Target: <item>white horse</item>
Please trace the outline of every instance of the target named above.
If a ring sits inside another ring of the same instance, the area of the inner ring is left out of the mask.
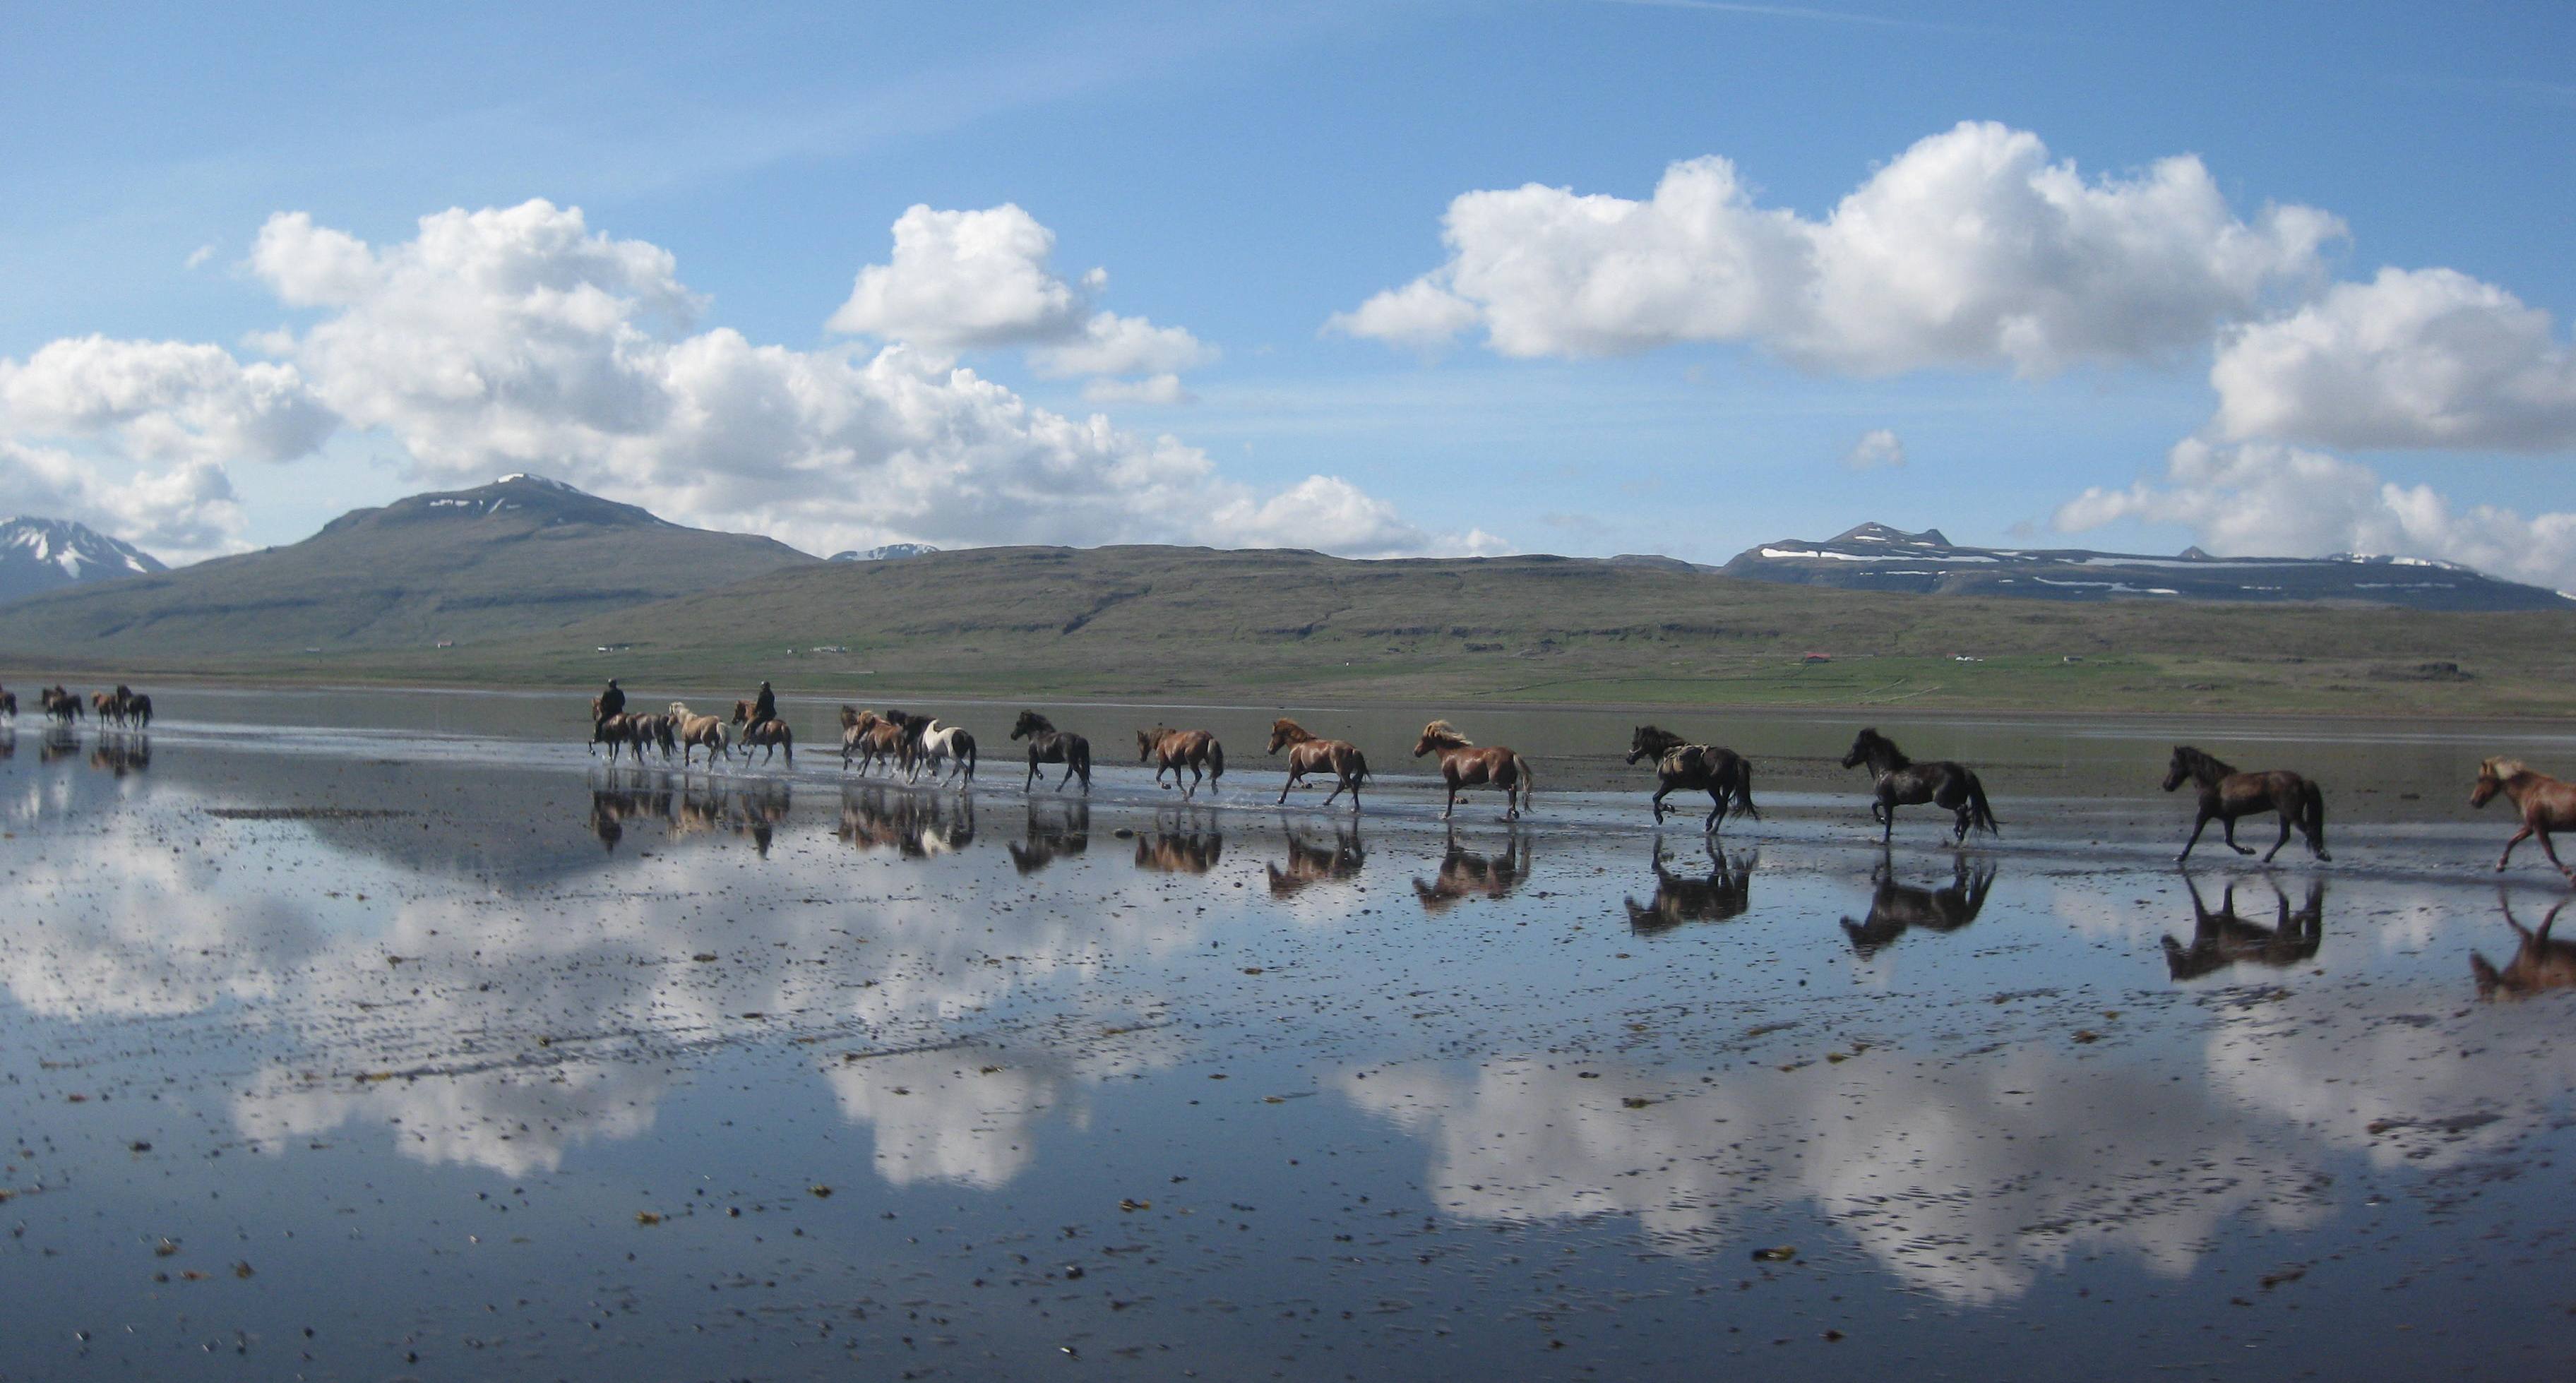
[[[699,745],[707,746],[710,755],[708,763],[711,768],[717,756],[730,757],[725,723],[719,716],[694,714],[679,700],[670,703],[670,712],[677,722],[676,730],[683,749],[684,770],[688,765],[691,751]]]
[[[930,769],[935,781],[939,780],[941,766],[952,764],[948,777],[960,777],[971,786],[977,759],[977,747],[973,736],[962,726],[943,726],[935,718],[922,734],[907,781],[917,781],[917,773],[925,767]]]

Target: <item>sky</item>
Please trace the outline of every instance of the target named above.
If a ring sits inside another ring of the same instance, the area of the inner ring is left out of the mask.
[[[1354,555],[1661,552],[1701,561],[1874,520],[1985,544],[2311,555],[2355,550],[2435,557],[2576,590],[2576,76],[2576,9],[2557,6],[1798,6],[1630,0],[1357,4],[608,7],[0,7],[0,509],[79,519],[175,562],[299,540],[348,508],[530,470],[694,524],[766,533],[818,554],[894,541],[1290,545]]]

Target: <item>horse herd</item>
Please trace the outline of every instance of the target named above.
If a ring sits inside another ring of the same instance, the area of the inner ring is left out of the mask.
[[[59,684],[39,690],[39,708],[48,721],[67,726],[79,720],[85,713],[94,717],[101,725],[122,729],[148,729],[154,713],[151,697],[134,692],[121,683],[111,692],[92,692],[85,705],[82,698]],[[0,687],[0,717],[13,719],[20,713],[17,693]]]

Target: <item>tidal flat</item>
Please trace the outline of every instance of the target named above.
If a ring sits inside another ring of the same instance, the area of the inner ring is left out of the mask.
[[[994,713],[972,793],[854,781],[815,743],[789,768],[612,767],[584,753],[561,705],[526,698],[198,691],[169,694],[149,736],[19,725],[1,757],[0,1378],[978,1378],[1709,1377],[2515,1377],[2576,1373],[2576,997],[2512,966],[2570,892],[2528,844],[2509,875],[2488,872],[2513,821],[2465,804],[2478,758],[2501,751],[2576,770],[2576,738],[2544,725],[1974,719],[1879,722],[1917,754],[1979,761],[2004,833],[1947,849],[1945,814],[1909,808],[1883,853],[1856,775],[1832,767],[1857,718],[1788,715],[1723,723],[1756,764],[1762,817],[1704,839],[1693,802],[1656,832],[1620,713],[1451,713],[1472,733],[1536,746],[1538,811],[1520,824],[1473,797],[1452,824],[1398,740],[1430,712],[1356,714],[1380,778],[1359,818],[1289,795],[1253,736],[1276,709],[1092,708],[1058,717],[1099,746],[1094,794],[1029,793]],[[2332,864],[2291,845],[2266,869],[2208,840],[2177,870],[2190,804],[2154,791],[2167,748],[2186,737],[2250,766],[2309,766],[2331,800]],[[1227,737],[1228,776],[1186,807],[1131,761],[1129,723],[1196,718]]]

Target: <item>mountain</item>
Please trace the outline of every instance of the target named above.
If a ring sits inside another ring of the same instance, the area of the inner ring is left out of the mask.
[[[70,520],[21,516],[0,520],[0,602],[82,582],[101,581],[129,575],[165,571],[164,563],[134,547]]]
[[[834,562],[863,562],[905,559],[938,553],[941,549],[931,545],[915,543],[895,543],[863,550],[847,550],[835,553],[827,560]]]
[[[0,652],[26,657],[73,651],[104,657],[212,655],[227,659],[322,651],[422,647],[528,633],[818,560],[769,539],[690,528],[542,477],[520,473],[474,489],[420,495],[343,515],[303,542],[103,584],[70,586],[0,607]]]
[[[1823,541],[1784,539],[1746,550],[1720,568],[1726,574],[1757,580],[1860,590],[2076,601],[2116,600],[2339,601],[2443,611],[2576,610],[2576,600],[2554,591],[2486,576],[2467,567],[2427,559],[2340,554],[2326,558],[2213,557],[2196,546],[2170,557],[2070,549],[1996,549],[1953,544],[1936,528],[1913,534],[1873,521]]]

